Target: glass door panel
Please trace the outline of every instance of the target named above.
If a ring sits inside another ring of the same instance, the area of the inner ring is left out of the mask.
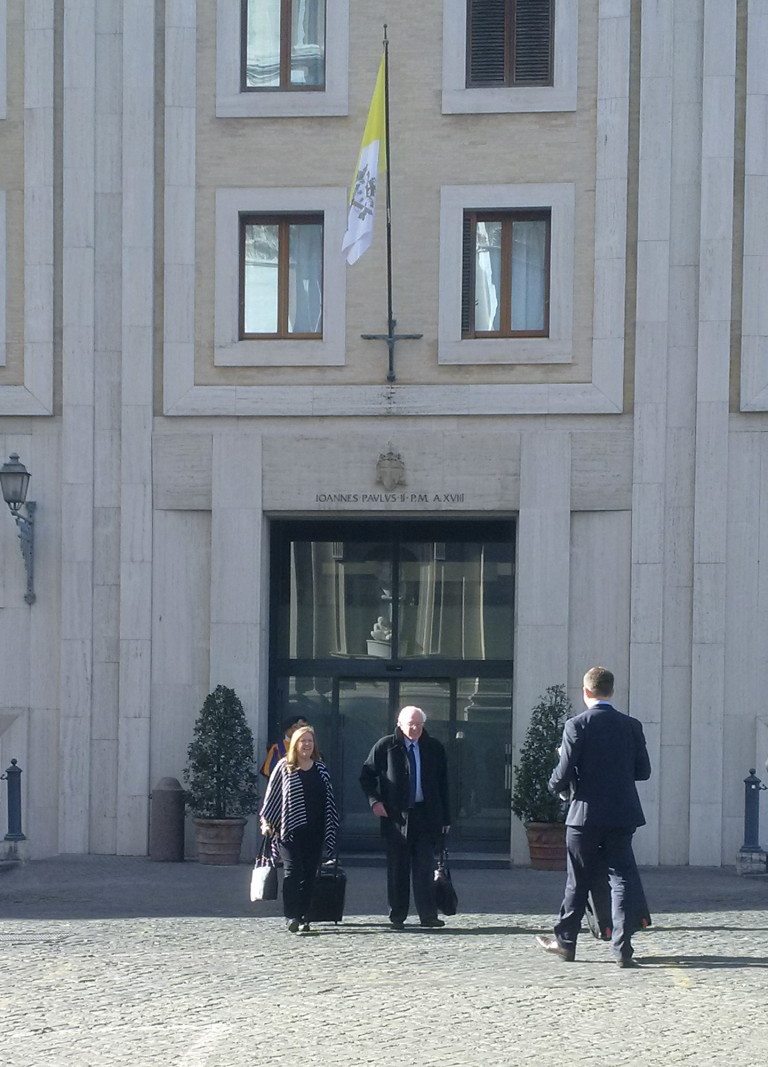
[[[337,741],[336,732],[336,718],[333,711],[332,690],[331,682],[328,678],[291,676],[279,680],[277,689],[279,705],[279,715],[275,717],[274,735],[269,738],[269,744],[282,738],[282,722],[299,715],[314,729],[319,749],[335,783],[335,772]]]
[[[341,847],[347,850],[380,848],[379,828],[359,787],[359,770],[373,743],[394,729],[398,709],[409,703],[425,708],[428,731],[446,746],[453,808],[453,844],[469,851],[506,851],[509,846],[510,809],[509,803],[514,581],[514,525],[509,521],[472,521],[348,520],[336,518],[309,522],[276,520],[272,526],[270,720],[270,741],[279,737],[284,719],[299,714],[311,721],[333,780],[342,822]]]
[[[426,728],[428,733],[448,748],[451,734],[451,704],[450,683],[446,680],[411,679],[398,681],[398,696],[396,702],[395,716],[403,706],[414,705],[421,708],[427,716]]]
[[[513,574],[512,545],[508,543],[456,542],[407,542],[400,546],[399,573],[400,608],[399,613],[399,653],[401,657],[439,657],[449,659],[511,659],[513,638],[512,590]]]
[[[395,715],[392,710],[391,691],[392,684],[388,680],[340,679],[338,687],[338,731],[341,739],[342,757],[339,772],[333,778],[341,810],[341,843],[344,848],[376,847],[380,837],[379,821],[371,813],[369,803],[361,788],[359,778],[362,765],[376,741],[387,733],[393,732]]]
[[[289,544],[288,575],[279,607],[279,627],[280,641],[290,659],[314,659],[367,656],[384,659],[391,658],[393,562],[390,543],[294,540]]]
[[[467,850],[487,851],[506,850],[509,846],[510,821],[511,705],[512,679],[460,678],[457,682],[457,699],[452,767],[456,785],[455,837]]]

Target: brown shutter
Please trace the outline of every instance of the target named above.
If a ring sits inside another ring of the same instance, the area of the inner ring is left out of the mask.
[[[513,81],[515,85],[543,85],[552,84],[552,29],[554,0],[516,0],[515,8],[514,55],[514,74]]]
[[[475,228],[473,214],[465,212],[463,222],[462,259],[462,294],[461,317],[461,331],[463,337],[473,336],[474,328],[474,318],[473,311],[474,299],[473,284],[475,249],[474,242]]]
[[[467,85],[471,87],[494,86],[503,86],[505,82],[505,16],[506,0],[468,0],[467,33],[468,37],[467,56]]]

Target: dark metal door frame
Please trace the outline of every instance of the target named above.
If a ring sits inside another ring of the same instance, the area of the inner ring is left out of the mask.
[[[399,683],[403,681],[427,680],[448,683],[449,693],[448,751],[452,796],[455,801],[459,788],[457,760],[453,758],[456,746],[458,683],[462,677],[513,679],[513,658],[501,660],[438,659],[412,659],[399,657],[399,612],[400,546],[407,541],[461,542],[466,541],[508,542],[512,545],[511,561],[514,566],[515,525],[512,519],[473,520],[451,519],[385,519],[353,520],[330,518],[303,520],[273,520],[270,525],[269,704],[269,734],[274,735],[282,717],[279,684],[281,678],[314,676],[331,679],[332,729],[331,745],[339,779],[343,776],[344,742],[339,705],[340,684],[346,680],[388,681],[390,721],[394,730]],[[293,541],[329,540],[389,543],[391,547],[393,595],[393,633],[392,656],[391,660],[374,660],[367,657],[292,659],[279,655],[282,636],[279,631],[279,606],[284,587],[291,579],[286,563],[288,546]]]

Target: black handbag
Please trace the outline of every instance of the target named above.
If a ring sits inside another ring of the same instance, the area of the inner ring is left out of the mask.
[[[438,857],[434,877],[435,900],[438,911],[445,915],[456,915],[458,908],[458,897],[452,882],[448,861],[447,849],[443,848]]]
[[[268,837],[263,837],[251,876],[250,889],[250,898],[251,902],[277,899],[278,887],[277,869],[272,859],[271,852],[271,843]]]

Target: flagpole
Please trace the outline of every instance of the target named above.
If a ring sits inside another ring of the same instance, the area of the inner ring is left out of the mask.
[[[422,334],[397,334],[393,306],[392,231],[391,218],[391,168],[389,90],[389,57],[387,27],[384,23],[383,56],[380,61],[377,85],[369,114],[369,124],[374,114],[374,103],[384,95],[384,150],[386,159],[385,211],[386,221],[387,297],[387,334],[362,333],[361,338],[369,340],[384,340],[388,349],[388,362],[387,383],[394,383],[396,379],[394,358],[396,343],[402,340],[417,340],[422,338]],[[350,201],[350,210],[347,230],[342,246],[342,251],[348,250],[347,261],[354,264],[370,244],[372,229],[374,191],[367,190],[366,183],[370,163],[364,160],[364,153],[374,138],[366,125],[358,170]],[[369,216],[371,221],[364,235],[359,223]],[[356,246],[358,242],[362,244],[364,236],[368,239],[359,251]],[[380,152],[381,135],[375,141]],[[378,159],[378,155],[373,164],[375,175]],[[379,110],[377,123],[381,124],[381,111]],[[383,93],[379,89],[383,80]],[[360,203],[354,198],[359,195]]]
[[[391,204],[391,179],[390,122],[389,99],[389,45],[387,33],[387,24],[384,24],[384,36],[383,40],[384,52],[384,87],[385,121],[386,179],[386,199],[385,203],[386,223],[387,290],[388,318],[388,333],[391,338],[394,334],[395,324],[393,314],[392,247]],[[396,380],[394,365],[394,345],[389,344],[389,359],[387,381],[392,382]]]

